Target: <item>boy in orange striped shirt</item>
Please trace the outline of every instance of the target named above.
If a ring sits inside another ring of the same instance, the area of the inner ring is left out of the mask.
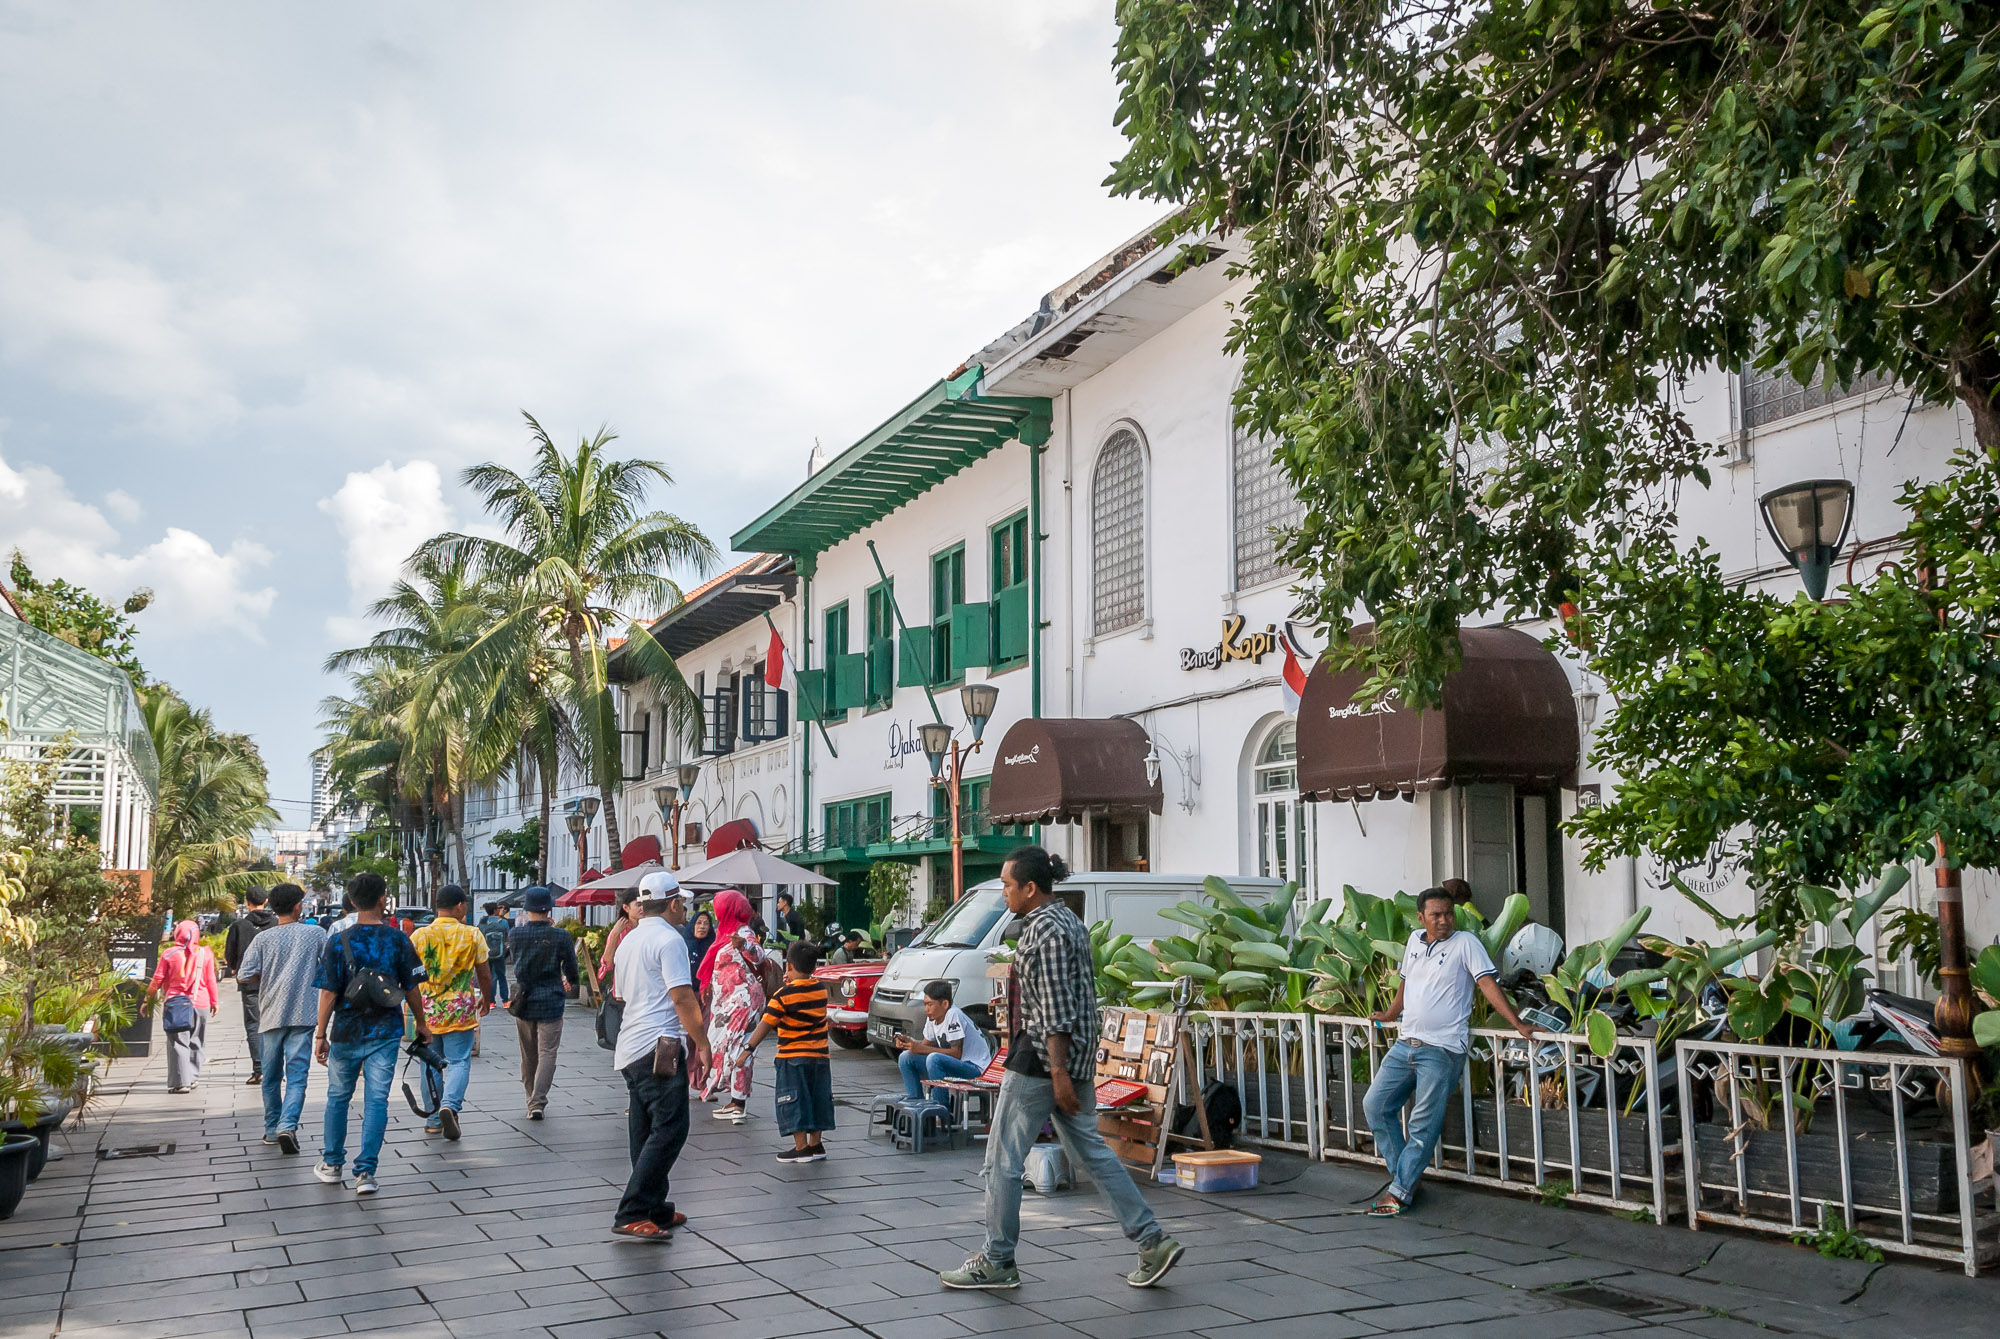
[[[828,999],[825,986],[812,976],[819,957],[816,945],[801,939],[786,947],[786,983],[769,999],[759,1025],[746,1040],[739,1065],[748,1066],[755,1048],[773,1031],[779,1039],[775,1073],[776,1108],[780,1132],[792,1136],[793,1147],[778,1154],[778,1162],[790,1164],[817,1162],[827,1157],[819,1134],[835,1127],[826,1017]]]

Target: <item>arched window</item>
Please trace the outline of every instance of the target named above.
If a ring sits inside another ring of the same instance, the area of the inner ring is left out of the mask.
[[[1257,871],[1259,875],[1298,882],[1309,898],[1317,895],[1312,863],[1315,827],[1313,806],[1301,800],[1298,793],[1295,722],[1287,720],[1274,729],[1258,753],[1253,772],[1253,799],[1258,850]]]
[[[1092,485],[1094,635],[1102,636],[1140,622],[1144,616],[1145,524],[1145,453],[1137,433],[1127,426],[1112,433],[1099,454]]]
[[[1275,441],[1237,428],[1233,429],[1233,521],[1235,585],[1240,591],[1290,574],[1291,570],[1284,562],[1272,528],[1295,526],[1302,516],[1302,507],[1281,467],[1274,457]]]

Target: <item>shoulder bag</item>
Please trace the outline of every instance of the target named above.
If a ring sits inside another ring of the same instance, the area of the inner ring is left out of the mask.
[[[404,1002],[404,993],[390,976],[376,968],[359,966],[350,941],[354,926],[341,934],[340,941],[347,979],[342,995],[343,1000],[357,1009],[384,1012],[399,1010]]]
[[[195,1009],[190,993],[180,992],[166,996],[162,1009],[162,1029],[169,1034],[189,1032],[195,1028]],[[184,969],[188,985],[192,986],[198,964],[197,951],[184,949]]]

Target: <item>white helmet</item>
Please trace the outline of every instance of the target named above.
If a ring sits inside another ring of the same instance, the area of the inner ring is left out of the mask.
[[[1501,975],[1511,977],[1518,971],[1525,970],[1538,977],[1554,971],[1565,951],[1564,941],[1552,928],[1532,922],[1523,926],[1509,942],[1503,952]]]

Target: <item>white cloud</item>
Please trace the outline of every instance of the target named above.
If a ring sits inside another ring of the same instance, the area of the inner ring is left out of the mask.
[[[113,489],[105,495],[103,500],[106,508],[121,520],[129,523],[137,521],[143,513],[144,508],[138,499],[120,489]]]
[[[318,502],[318,509],[331,517],[345,544],[345,566],[350,598],[350,613],[326,619],[327,633],[342,645],[356,645],[368,635],[368,623],[356,615],[369,604],[386,594],[415,548],[433,535],[452,528],[452,515],[443,498],[442,477],[437,465],[427,460],[415,460],[398,467],[387,461],[367,472],[350,472],[339,490]]]
[[[142,585],[153,588],[156,599],[138,620],[143,633],[174,636],[233,631],[254,642],[262,642],[262,624],[275,603],[276,589],[252,586],[256,571],[270,562],[270,552],[257,542],[238,538],[225,549],[186,528],[169,527],[157,541],[126,554],[121,533],[98,508],[75,498],[61,474],[32,462],[17,469],[0,458],[0,550],[20,549],[40,578],[62,577],[115,604]]]

